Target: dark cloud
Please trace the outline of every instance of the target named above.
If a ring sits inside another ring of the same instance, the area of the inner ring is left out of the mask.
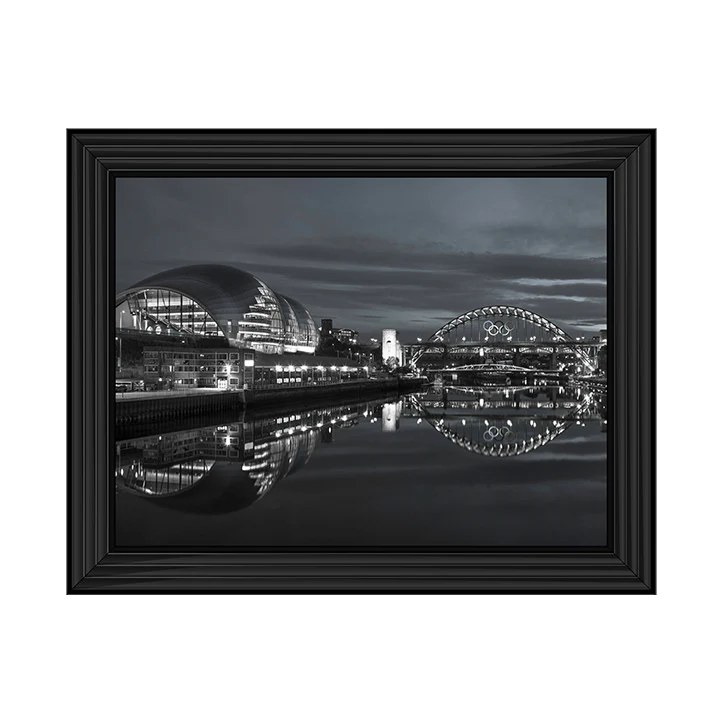
[[[572,332],[590,332],[606,325],[606,276],[605,183],[603,179],[309,179],[119,179],[117,210],[117,285],[119,289],[164,268],[194,263],[230,263],[255,273],[276,290],[301,300],[317,318],[331,316],[338,325],[357,327],[363,336],[376,336],[381,326],[397,327],[405,338],[428,335],[448,319],[478,306],[497,303],[524,306],[544,315]]]

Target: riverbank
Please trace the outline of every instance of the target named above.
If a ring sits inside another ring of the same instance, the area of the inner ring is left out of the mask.
[[[148,422],[161,422],[179,419],[196,419],[201,422],[207,417],[240,412],[246,409],[270,407],[309,402],[342,401],[354,401],[385,394],[403,394],[421,390],[425,380],[405,378],[392,378],[350,382],[332,385],[289,388],[281,390],[271,389],[236,391],[222,391],[204,394],[190,393],[134,393],[123,396],[117,395],[115,401],[115,415],[116,429]]]

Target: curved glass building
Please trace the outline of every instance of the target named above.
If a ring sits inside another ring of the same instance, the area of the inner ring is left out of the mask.
[[[142,280],[116,296],[116,328],[158,335],[188,335],[208,337],[223,337],[233,346],[269,353],[313,353],[319,342],[319,332],[308,310],[297,301],[275,292],[254,275],[231,266],[209,264],[179,267],[159,273]]]

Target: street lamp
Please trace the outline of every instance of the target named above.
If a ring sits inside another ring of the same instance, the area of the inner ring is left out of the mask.
[[[117,336],[115,338],[118,343],[119,341],[119,349],[118,370],[121,371],[122,369],[122,338],[121,338]]]

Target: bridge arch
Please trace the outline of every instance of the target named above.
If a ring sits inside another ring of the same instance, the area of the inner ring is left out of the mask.
[[[427,341],[427,345],[413,355],[411,361],[414,366],[436,341],[441,344],[452,344],[461,340],[465,343],[469,333],[469,341],[481,343],[511,341],[526,342],[531,341],[564,343],[575,341],[571,336],[555,323],[536,313],[520,307],[505,305],[490,305],[473,309],[450,320],[431,335]],[[571,350],[586,370],[591,370],[595,366],[590,356],[583,350],[571,345]]]

